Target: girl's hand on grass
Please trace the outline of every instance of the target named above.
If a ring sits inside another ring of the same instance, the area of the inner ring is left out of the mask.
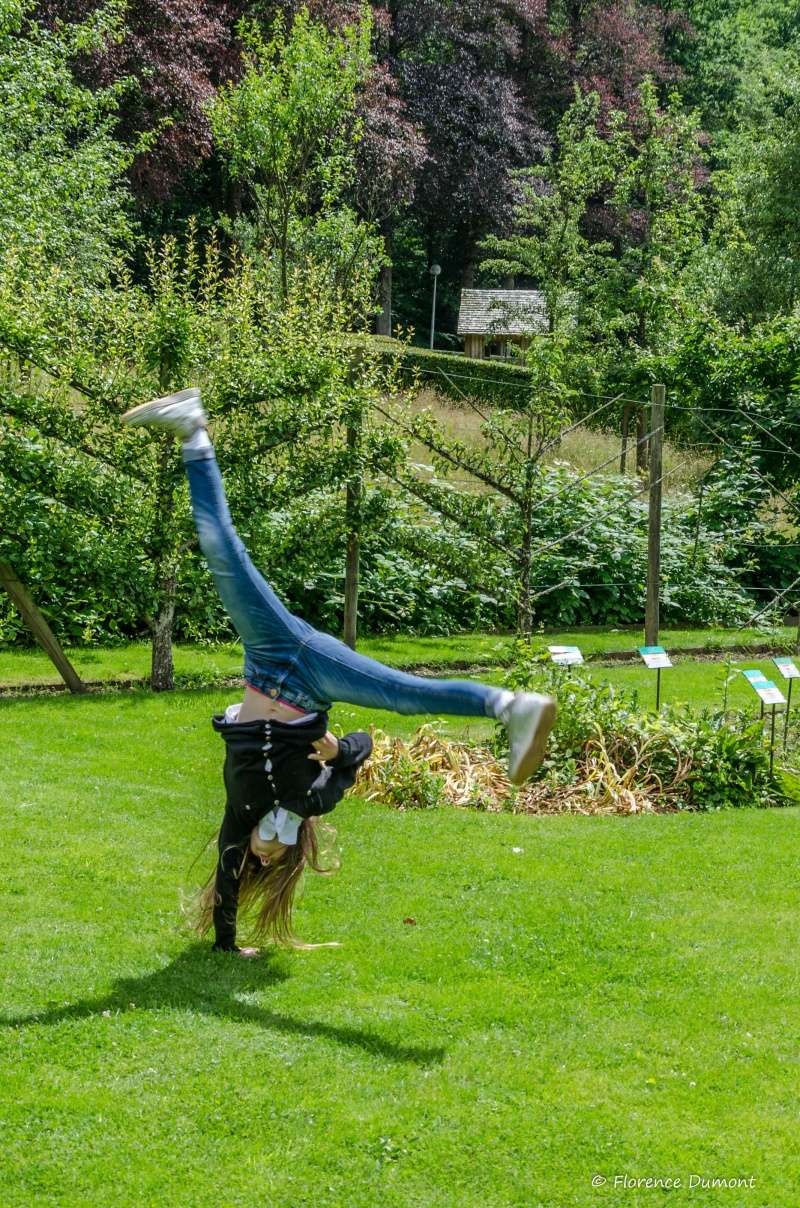
[[[334,758],[338,754],[339,746],[338,740],[334,734],[328,731],[322,739],[313,742],[314,753],[310,754],[309,758],[318,762],[322,763]]]

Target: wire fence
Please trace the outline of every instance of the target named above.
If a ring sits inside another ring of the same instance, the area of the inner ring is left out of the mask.
[[[769,499],[783,503],[793,516],[796,507],[781,485],[754,459],[768,457],[784,460],[800,456],[780,435],[740,407],[689,407],[669,399],[665,409],[692,413],[708,440],[685,447],[684,452],[717,454],[699,482],[700,491],[725,454],[745,466],[762,484]],[[602,458],[586,470],[573,475],[559,488],[536,499],[531,510],[532,516],[602,473],[620,459],[639,450],[649,451],[655,437],[663,439],[664,422],[657,432],[651,427],[634,441],[623,436],[619,452]],[[703,530],[699,506],[692,563],[700,550],[723,547],[727,542],[747,550],[784,552],[800,548],[800,541],[746,541],[736,533]],[[560,590],[598,591],[614,586],[632,588],[631,580],[593,579],[582,583],[579,573],[598,569],[596,562],[572,564],[563,578],[553,583],[538,584],[531,597],[531,603]],[[796,604],[792,594],[800,583],[800,575],[788,584],[741,584],[745,592],[770,596],[739,628],[749,628],[768,616],[773,617],[781,603]],[[628,403],[646,417],[649,401],[624,395],[585,395],[580,397],[603,400],[597,407],[564,427],[541,448],[541,454],[559,444],[565,436],[611,410],[618,403]],[[544,543],[534,543],[529,555],[536,561],[591,531],[595,526],[609,521],[614,509],[597,510],[591,518]],[[632,493],[631,499],[652,492],[692,463],[694,457],[686,456],[655,478],[651,475]],[[426,444],[425,435],[378,405],[385,418]],[[445,480],[459,486],[478,480],[487,486],[487,476],[479,472],[472,477]],[[727,432],[704,419],[716,415],[726,416]],[[486,421],[484,410],[465,393],[464,402]],[[488,543],[515,556],[505,543],[489,536]],[[394,481],[414,494],[417,488],[400,475]],[[734,415],[743,428],[730,438],[730,419]],[[752,567],[741,567],[734,571],[740,577],[752,575]],[[447,518],[459,522],[451,507],[440,511]],[[514,492],[502,485],[498,492],[513,498]],[[473,474],[470,467],[460,464],[461,473]],[[424,501],[436,508],[428,493]],[[636,590],[646,594],[646,583]],[[786,423],[787,427],[800,428],[800,424]],[[448,372],[448,376],[468,376]],[[442,452],[430,445],[435,454]],[[529,390],[523,383],[519,388]]]
[[[743,465],[762,483],[771,500],[780,501],[793,517],[797,504],[763,464],[754,464],[757,458],[787,459],[800,457],[800,453],[758,416],[738,407],[690,405],[669,398],[665,412],[690,413],[706,437],[705,442],[682,446],[682,452],[718,454],[701,481],[713,471],[722,452]],[[647,452],[664,433],[664,424],[657,430],[652,427],[634,440],[622,436],[619,451],[602,457],[588,468],[570,476],[559,488],[535,499],[530,513],[533,517],[636,452]],[[647,416],[648,400],[623,393],[576,392],[572,396],[573,402],[591,403],[591,410],[570,420],[539,447],[540,459],[572,433],[605,418],[619,420],[612,410],[620,404],[636,409],[636,414]],[[436,376],[445,379],[480,420],[493,428],[508,457],[523,465],[526,455],[496,423],[491,402],[480,401],[471,390],[462,390],[458,381],[476,382],[474,375],[433,366],[424,370],[425,381]],[[482,472],[477,456],[472,465],[451,456],[444,444],[429,443],[432,452],[460,472],[445,479],[457,492],[477,482],[518,505],[519,493],[495,476]],[[597,562],[572,565],[561,581],[536,585],[533,601],[563,589],[598,591],[613,585],[631,588],[631,580],[592,579],[581,583],[580,572],[597,570]],[[545,542],[533,543],[529,556],[536,561],[614,518],[615,504]],[[771,596],[742,627],[774,614],[779,605],[796,603],[793,594],[800,584],[800,574],[787,585],[746,585],[746,592]],[[405,473],[385,475],[401,489],[413,495],[456,525],[465,521],[456,508],[433,498],[432,492]],[[147,478],[131,464],[114,464],[104,449],[92,449],[73,440],[71,447],[115,472],[143,481]],[[693,456],[685,456],[654,479],[651,475],[630,493],[631,500],[647,494],[693,463]],[[785,552],[800,548],[800,541],[745,541],[730,533],[726,536],[744,550]],[[374,410],[406,436],[427,443],[424,434],[375,399]],[[530,382],[516,383],[498,375],[482,374],[480,380],[531,396]],[[699,516],[694,552],[725,541],[724,535],[702,530]],[[482,534],[480,538],[508,557],[519,557],[518,552],[496,535]],[[0,396],[0,411],[15,415],[14,401]],[[45,422],[42,431],[45,436],[71,444]],[[263,453],[292,442],[290,437],[264,445]],[[782,420],[785,429],[800,429],[800,423]],[[714,416],[725,417],[725,427],[715,423]],[[740,575],[751,575],[749,568],[741,567]],[[737,432],[731,432],[732,419],[736,420]]]

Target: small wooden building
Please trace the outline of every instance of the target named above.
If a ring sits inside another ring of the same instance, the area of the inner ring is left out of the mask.
[[[457,333],[464,338],[464,352],[466,356],[481,359],[491,355],[510,356],[510,346],[515,344],[524,348],[533,333],[547,330],[544,296],[540,291],[508,289],[462,289]]]

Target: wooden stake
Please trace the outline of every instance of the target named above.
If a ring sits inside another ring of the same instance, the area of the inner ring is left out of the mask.
[[[665,396],[665,385],[657,384],[651,387],[650,428],[652,435],[650,439],[649,478],[648,561],[647,590],[645,628],[645,644],[657,646],[659,637],[660,553],[662,500],[662,454]]]
[[[0,561],[0,584],[8,593],[21,615],[26,625],[56,667],[70,691],[77,694],[87,692],[86,687],[72,666],[41,612],[9,563]]]
[[[349,477],[347,484],[345,509],[346,525],[346,551],[344,601],[343,638],[346,645],[355,650],[357,641],[358,609],[360,571],[360,510],[362,486],[360,474]],[[360,442],[360,420],[358,424],[349,424],[347,430],[347,445],[350,453],[354,454]]]
[[[626,471],[627,455],[632,407],[632,403],[626,403],[623,405],[622,418],[622,430],[620,460],[620,474],[624,475]]]
[[[648,431],[647,426],[646,405],[643,404],[637,407],[637,429],[636,434],[637,438],[636,449],[636,467],[637,473],[645,473],[648,468],[648,448],[649,442],[644,439]]]

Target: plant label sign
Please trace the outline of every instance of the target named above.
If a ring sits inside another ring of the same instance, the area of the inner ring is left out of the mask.
[[[557,665],[566,666],[583,664],[584,660],[581,651],[577,646],[565,645],[553,645],[547,647],[551,656],[552,662]]]
[[[786,700],[781,691],[772,681],[765,680],[765,681],[754,684],[754,688],[763,702],[771,705],[785,704]]]
[[[785,704],[786,700],[781,691],[773,682],[765,678],[762,672],[757,670],[744,671],[744,675],[764,704]]]
[[[657,669],[672,666],[669,656],[662,646],[644,646],[639,648],[639,652],[646,666],[649,668]]]
[[[797,678],[800,678],[800,671],[790,657],[777,657],[772,660],[784,678],[789,680]]]

